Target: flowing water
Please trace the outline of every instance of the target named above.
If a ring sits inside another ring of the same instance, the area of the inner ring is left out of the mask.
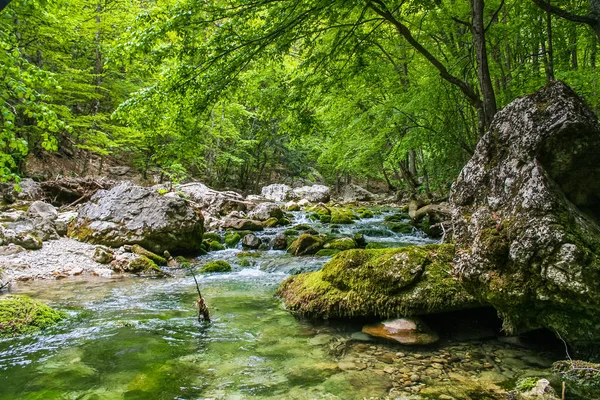
[[[495,341],[447,341],[432,348],[413,349],[392,344],[362,341],[369,339],[357,333],[361,325],[324,325],[297,320],[283,309],[273,295],[281,281],[291,273],[318,269],[329,259],[324,257],[292,257],[281,251],[260,251],[257,257],[236,257],[241,249],[229,249],[198,258],[197,263],[223,258],[232,264],[234,272],[199,276],[200,286],[211,310],[213,321],[209,324],[201,324],[195,319],[194,301],[197,296],[193,279],[182,271],[169,278],[111,278],[81,277],[55,281],[21,282],[11,288],[12,293],[27,294],[69,313],[67,320],[38,334],[0,340],[0,399],[272,399],[348,399],[381,398],[394,393],[405,399],[426,397],[427,387],[449,387],[453,372],[473,381],[485,378],[494,382],[513,382],[520,375],[546,374],[549,361],[538,353],[513,348]],[[394,234],[382,225],[383,214],[351,225],[333,229],[341,237],[363,231],[368,242],[376,241],[389,246],[432,243],[420,232],[409,235]],[[309,221],[304,213],[295,213],[295,223],[308,223],[321,232],[330,233],[331,227]],[[273,228],[259,234],[265,242],[284,228]],[[488,366],[490,359],[495,368]]]

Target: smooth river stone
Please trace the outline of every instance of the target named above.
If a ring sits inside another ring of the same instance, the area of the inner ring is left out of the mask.
[[[402,319],[388,320],[376,324],[366,325],[362,328],[362,332],[376,337],[380,337],[398,342],[405,345],[426,345],[434,343],[439,340],[439,336],[434,332],[422,321],[418,319],[412,319],[400,318]]]

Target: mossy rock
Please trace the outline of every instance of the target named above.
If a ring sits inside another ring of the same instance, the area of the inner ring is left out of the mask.
[[[449,273],[454,255],[454,247],[450,245],[428,245],[426,246],[414,246],[397,249],[365,250],[350,250],[339,253],[319,271],[291,277],[282,283],[277,293],[283,300],[290,311],[301,316],[321,318],[341,318],[364,317],[394,318],[415,315],[454,311],[483,305],[466,292],[462,287]]]
[[[290,229],[287,229],[282,233],[286,236],[299,236],[300,233],[301,232],[293,228]]]
[[[55,324],[66,317],[66,313],[54,310],[45,304],[41,302],[22,295],[6,295],[0,297],[0,337],[11,336],[35,332]]]
[[[297,224],[299,225],[294,225],[291,229],[298,231],[304,231],[312,229],[312,228],[310,225],[306,224]]]
[[[401,222],[403,222],[410,219],[408,215],[408,214],[401,213],[397,213],[392,215],[384,217],[384,223]]]
[[[167,265],[167,261],[165,258],[158,255],[145,249],[141,246],[137,245],[133,245],[132,248],[132,253],[137,254],[141,256],[144,256],[151,260],[156,264],[161,265]]]
[[[220,251],[225,250],[225,247],[219,242],[215,240],[214,240],[210,242],[209,245],[211,251]]]
[[[338,238],[325,244],[324,247],[326,249],[334,249],[342,251],[356,248],[357,246],[356,242],[351,238]]]
[[[203,235],[203,239],[205,240],[212,241],[216,241],[219,243],[223,243],[223,238],[218,234],[214,232],[210,232],[208,233],[204,233]]]
[[[272,228],[277,226],[279,223],[279,222],[278,218],[272,217],[263,222],[263,226],[268,228]]]
[[[279,220],[279,225],[282,226],[287,226],[291,224],[291,220],[285,217]]]
[[[143,273],[147,273],[151,274],[155,273],[163,275],[162,271],[153,260],[148,257],[144,255],[139,255],[130,262],[125,272],[136,273],[136,274]]]
[[[245,252],[240,252],[236,254],[236,257],[242,258],[243,257],[250,257],[257,258],[261,257],[261,253],[260,252],[256,252],[244,251]]]
[[[241,241],[242,237],[239,233],[235,233],[228,232],[225,237],[225,244],[230,248],[236,247],[237,244]]]
[[[414,232],[415,228],[409,223],[387,223],[389,224],[385,224],[390,228],[390,230],[396,233],[405,234],[410,234]]]
[[[210,273],[227,272],[231,272],[232,270],[231,265],[225,261],[221,260],[217,260],[206,263],[200,270],[200,273]]]
[[[357,210],[358,214],[361,219],[372,218],[374,217],[374,213],[371,210],[365,209],[361,210]]]
[[[320,237],[313,235],[307,234],[303,234],[292,242],[287,251],[291,254],[297,256],[310,255],[315,254],[322,249],[324,243],[324,239]]]
[[[341,250],[335,249],[321,249],[323,250],[320,250],[314,255],[318,256],[322,256],[331,257],[341,252]]]
[[[386,246],[380,243],[372,242],[373,243],[369,243],[366,245],[366,249],[382,249],[386,248]]]
[[[357,217],[353,213],[350,209],[336,207],[331,209],[331,224],[352,224]]]
[[[331,215],[323,214],[321,215],[319,215],[319,219],[318,220],[322,223],[330,223],[332,221],[332,217]]]

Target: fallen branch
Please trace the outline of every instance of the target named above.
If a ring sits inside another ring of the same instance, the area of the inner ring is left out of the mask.
[[[194,273],[192,269],[189,269],[192,275],[196,285],[197,292],[199,297],[196,301],[196,306],[198,310],[198,322],[210,322],[210,313],[205,301],[201,293],[198,282]]]

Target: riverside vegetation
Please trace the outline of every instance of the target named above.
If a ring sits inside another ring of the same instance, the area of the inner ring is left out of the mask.
[[[597,49],[600,32],[600,3],[594,0],[557,5],[544,1],[386,1],[147,1],[50,2],[14,0],[0,11],[0,68],[5,83],[0,96],[0,399],[69,398],[305,398],[484,399],[600,399],[600,323],[596,311],[600,303],[600,201]],[[194,303],[210,307],[210,321],[196,319]]]

